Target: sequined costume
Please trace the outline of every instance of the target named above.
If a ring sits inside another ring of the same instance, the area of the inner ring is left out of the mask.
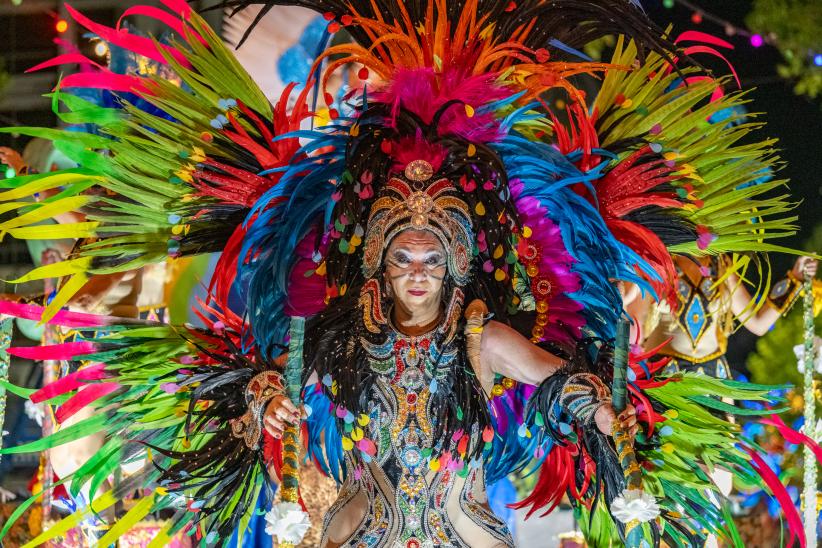
[[[403,335],[394,328],[390,337],[381,345],[365,344],[371,369],[380,376],[373,386],[367,413],[352,422],[351,440],[360,441],[366,437],[376,441],[376,454],[373,461],[360,464],[348,461],[349,472],[338,499],[325,518],[325,529],[333,533],[336,512],[357,496],[366,497],[373,512],[366,512],[360,525],[344,546],[363,547],[399,545],[414,548],[425,546],[513,546],[513,540],[503,522],[488,510],[482,461],[478,460],[467,462],[455,457],[465,453],[469,438],[479,436],[479,432],[463,432],[445,447],[433,447],[430,395],[435,393],[453,365],[455,352],[437,344],[433,332],[415,337]],[[459,530],[449,516],[458,513],[469,519]],[[466,530],[474,535],[463,538]]]
[[[732,328],[732,316],[729,312],[728,294],[723,285],[717,286],[717,273],[712,266],[703,266],[698,280],[693,280],[677,266],[677,301],[675,310],[665,302],[657,305],[645,327],[650,329],[645,347],[653,348],[668,341],[659,355],[672,358],[664,370],[667,375],[681,370],[703,372],[718,378],[730,378],[730,373],[725,356],[728,336]]]
[[[19,355],[89,360],[96,363],[32,394],[72,413],[85,408],[94,412],[81,426],[1,454],[54,446],[96,431],[106,436],[102,450],[66,481],[72,490],[89,483],[95,512],[144,487],[148,493],[99,541],[105,545],[154,510],[171,508],[175,514],[152,548],[182,531],[206,545],[223,545],[255,516],[257,500],[271,506],[265,520],[282,544],[297,544],[311,524],[300,503],[300,451],[341,486],[337,502],[325,517],[325,546],[512,546],[511,535],[487,507],[484,486],[514,472],[538,472],[535,488],[516,507],[552,510],[566,495],[579,512],[591,511],[589,538],[601,532],[679,547],[699,545],[709,533],[733,539],[721,500],[704,495],[710,484],[699,464],[721,462],[750,480],[767,473],[755,448],[745,444],[734,425],[713,413],[720,399],[770,401],[769,389],[699,375],[659,376],[659,365],[616,344],[623,301],[614,281],[634,283],[656,298],[676,302],[674,254],[754,253],[769,249],[769,239],[791,231],[790,202],[749,184],[777,162],[769,141],[750,140],[751,127],[703,123],[744,100],[691,62],[701,36],[687,33],[676,44],[631,0],[468,2],[381,0],[262,2],[261,14],[277,3],[310,7],[326,19],[327,39],[345,27],[345,37],[324,48],[299,93],[289,86],[273,105],[206,22],[181,0],[163,0],[163,8],[135,6],[128,12],[156,19],[178,35],[162,45],[121,28],[106,28],[67,7],[73,19],[105,40],[163,65],[155,74],[115,74],[99,66],[93,75],[68,74],[55,96],[65,120],[89,120],[96,131],[48,132],[82,167],[14,179],[0,197],[3,207],[20,213],[0,229],[12,237],[40,238],[39,218],[82,208],[89,221],[61,227],[60,237],[96,238],[61,263],[32,271],[27,279],[63,276],[65,282],[45,305],[0,302],[0,312],[103,334],[62,345],[9,350]],[[77,313],[63,307],[93,276],[220,250],[209,293],[196,309],[205,327]],[[410,337],[391,324],[394,299],[384,286],[391,242],[411,231],[423,232],[444,250],[437,300],[441,316],[432,333]],[[305,407],[307,417],[274,441],[263,432],[268,405],[287,400]],[[613,408],[609,387],[617,375],[624,383],[613,395],[634,405],[643,432],[636,441],[607,415]],[[579,49],[592,39],[619,35],[609,62],[580,59]],[[145,466],[104,494],[99,475],[125,461],[145,461]],[[90,105],[72,90],[86,87],[110,89],[121,100],[117,109]],[[483,370],[513,347],[539,367],[532,377],[520,366]],[[326,84],[353,65],[357,76],[338,102]],[[29,210],[14,201],[53,188],[62,188],[58,199]],[[561,118],[541,99],[554,90],[567,94],[569,107]],[[595,75],[602,85],[590,98],[572,84],[577,74]],[[312,114],[324,101],[331,121],[320,123]],[[276,502],[268,470],[282,476]],[[244,8],[256,2],[231,0],[222,7]],[[74,54],[45,64],[77,63]]]

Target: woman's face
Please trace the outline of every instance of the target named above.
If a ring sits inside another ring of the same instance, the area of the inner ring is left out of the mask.
[[[419,317],[436,316],[439,312],[443,283],[446,273],[446,252],[438,238],[429,231],[405,230],[396,236],[391,242],[385,256],[386,265],[385,274],[395,303],[403,307],[409,315]]]

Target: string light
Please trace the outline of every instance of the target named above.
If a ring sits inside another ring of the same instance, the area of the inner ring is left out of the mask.
[[[773,45],[777,45],[777,36],[773,33],[768,33],[767,35],[755,34],[746,28],[737,26],[729,21],[704,10],[699,6],[688,0],[663,0],[662,4],[665,8],[672,9],[677,3],[691,11],[691,21],[695,24],[699,24],[706,20],[716,24],[722,27],[726,36],[730,37],[737,36],[747,37],[753,47],[758,48],[765,44]]]
[[[107,43],[102,41],[98,41],[94,48],[94,53],[99,57],[103,57],[108,54],[109,50]]]
[[[818,67],[822,67],[822,54],[815,54],[813,58],[814,65]]]
[[[68,29],[68,22],[64,19],[60,19],[55,23],[55,28],[58,33],[65,33]]]

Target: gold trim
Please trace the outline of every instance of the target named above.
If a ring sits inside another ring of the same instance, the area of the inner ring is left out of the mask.
[[[694,364],[702,364],[718,358],[726,354],[727,348],[727,341],[720,341],[720,348],[716,351],[703,357],[696,357],[683,354],[669,348],[665,348],[659,351],[658,355],[686,360]]]

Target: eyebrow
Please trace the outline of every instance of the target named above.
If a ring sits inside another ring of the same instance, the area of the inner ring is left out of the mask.
[[[422,252],[429,255],[434,253],[441,254],[445,254],[442,250],[438,248],[430,248]],[[396,247],[391,253],[402,252],[410,254],[413,253],[411,250],[405,247]]]

